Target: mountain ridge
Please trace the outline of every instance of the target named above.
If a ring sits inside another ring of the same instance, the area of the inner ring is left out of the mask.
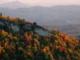
[[[0,8],[1,7],[12,9],[16,9],[19,8],[28,7],[29,5],[21,2],[19,1],[11,1],[13,2],[9,2],[0,4]]]
[[[0,10],[0,12],[7,16],[9,15],[13,17],[19,16],[17,17],[28,19],[26,20],[34,21],[41,25],[47,25],[47,24],[52,26],[56,26],[57,24],[57,26],[62,25],[78,24],[79,24],[80,20],[80,12],[79,14],[80,10],[80,6],[78,5],[79,6],[75,5],[72,5],[68,6],[59,6],[49,7],[35,6],[36,7],[32,6],[34,7],[21,8],[9,10],[3,9],[4,10]]]

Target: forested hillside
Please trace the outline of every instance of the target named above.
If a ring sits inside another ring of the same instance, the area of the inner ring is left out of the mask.
[[[9,17],[3,16],[1,13],[0,16],[0,60],[14,60],[12,59],[17,60],[80,60],[80,41],[76,38],[72,37],[74,38],[68,36],[68,35],[65,34],[56,30],[50,30],[52,31],[47,30],[44,28],[38,25],[37,24],[37,23],[28,22],[27,20],[18,18],[10,18],[12,17],[8,16]]]

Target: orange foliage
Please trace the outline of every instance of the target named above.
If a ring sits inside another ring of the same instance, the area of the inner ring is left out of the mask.
[[[38,44],[34,43],[34,47],[38,46],[36,45]]]
[[[65,48],[63,45],[60,49],[60,52],[62,52],[66,49]]]
[[[0,55],[2,52],[3,48],[0,44]]]
[[[64,37],[64,34],[62,33],[59,35],[62,37]]]
[[[27,40],[32,40],[32,35],[30,35],[32,34],[28,35],[27,31],[24,35]]]
[[[13,39],[17,40],[17,37],[15,36],[14,35]]]
[[[64,39],[64,40],[68,40],[69,38],[69,36],[65,36]]]
[[[25,53],[29,56],[32,56],[31,52],[27,52]]]
[[[43,48],[43,50],[42,50],[45,54],[47,52],[46,48]]]
[[[1,33],[3,36],[7,36],[8,34],[6,31],[2,30]]]

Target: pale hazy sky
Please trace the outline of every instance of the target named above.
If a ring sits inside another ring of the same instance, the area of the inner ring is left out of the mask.
[[[41,5],[46,6],[59,5],[80,5],[80,0],[17,0],[27,4],[32,5]],[[16,0],[0,0],[0,3],[11,2]]]

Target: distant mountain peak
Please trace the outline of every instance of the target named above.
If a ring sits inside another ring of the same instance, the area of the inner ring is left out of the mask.
[[[28,7],[28,5],[19,1],[16,0],[16,1],[9,2],[1,4],[0,3],[0,7],[10,8],[11,9],[15,9],[19,8]]]
[[[25,4],[21,2],[22,1],[16,0],[8,3],[20,3]]]

